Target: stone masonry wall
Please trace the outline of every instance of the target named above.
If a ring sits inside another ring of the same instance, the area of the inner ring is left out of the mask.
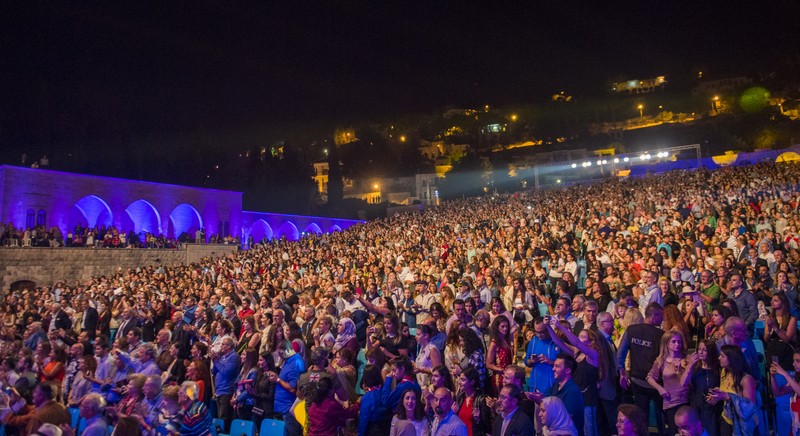
[[[177,264],[195,262],[204,257],[215,257],[224,256],[238,250],[238,246],[224,245],[209,245],[187,244],[183,248],[170,250],[144,249],[36,248],[0,248],[0,295],[9,289],[12,283],[22,280],[31,280],[39,286],[50,286],[56,281],[65,280],[70,283],[87,280],[94,276],[107,275],[115,272],[120,268],[142,267],[156,264],[158,259],[162,265],[172,266]]]

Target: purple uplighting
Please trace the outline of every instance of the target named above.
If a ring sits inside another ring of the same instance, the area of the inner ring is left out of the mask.
[[[122,231],[146,232],[174,238],[185,232],[193,236],[198,229],[204,228],[207,238],[213,235],[240,237],[244,241],[251,237],[253,241],[283,237],[295,241],[307,233],[324,233],[340,231],[363,221],[262,212],[242,211],[242,192],[226,191],[130,180],[10,166],[0,166],[0,220],[5,223],[12,223],[19,228],[26,227],[32,219],[48,228],[58,227],[65,236],[78,224],[85,227],[113,226]]]

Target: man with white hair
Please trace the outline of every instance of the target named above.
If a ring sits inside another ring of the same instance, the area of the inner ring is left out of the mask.
[[[147,427],[154,427],[158,418],[162,404],[162,397],[161,393],[162,389],[162,381],[160,375],[151,375],[147,377],[143,387],[144,398],[142,402],[144,409],[142,416],[144,423]]]
[[[136,372],[147,376],[152,375],[156,375],[160,376],[162,372],[155,361],[156,353],[156,348],[154,344],[150,343],[145,343],[140,345],[137,351],[138,354],[135,359],[129,354],[119,351],[116,353],[116,357],[123,360],[127,366]]]
[[[70,318],[68,314],[63,309],[60,303],[52,303],[50,310],[50,320],[49,325],[48,332],[60,329],[68,330],[72,327],[72,323]]]
[[[83,397],[79,405],[80,416],[86,420],[86,426],[81,436],[106,436],[108,433],[108,424],[105,420],[103,413],[106,403],[104,398],[99,393],[89,393]]]
[[[169,352],[171,344],[172,335],[169,329],[163,328],[158,333],[156,337],[156,362],[159,368],[164,371],[169,367],[173,360]]]
[[[212,374],[214,383],[218,417],[226,421],[226,428],[229,426],[233,418],[233,412],[231,403],[231,399],[236,387],[236,378],[239,372],[240,366],[240,359],[235,349],[236,345],[235,341],[230,337],[226,337],[222,339],[221,351],[218,353],[212,352],[211,357],[213,364]]]

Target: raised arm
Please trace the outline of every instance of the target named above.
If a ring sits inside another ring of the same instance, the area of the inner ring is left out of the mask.
[[[550,334],[551,338],[558,348],[562,349],[566,353],[574,357],[576,352],[576,348],[564,342],[557,336],[555,332],[549,324],[545,324],[546,327]]]
[[[591,361],[597,362],[598,356],[597,350],[596,350],[589,345],[582,343],[578,337],[568,328],[559,323],[556,324],[558,329],[562,331],[565,335],[570,343],[582,353],[586,355]]]

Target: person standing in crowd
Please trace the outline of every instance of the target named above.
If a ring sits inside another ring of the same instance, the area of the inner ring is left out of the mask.
[[[745,289],[744,282],[741,275],[737,273],[730,276],[728,283],[729,289],[727,293],[728,298],[734,301],[738,310],[739,317],[743,320],[749,332],[753,331],[755,322],[758,317],[757,303],[754,295],[749,290]]]
[[[445,388],[439,388],[434,392],[433,403],[435,417],[432,423],[431,436],[468,436],[468,430],[466,426],[452,409],[453,400],[451,392]]]
[[[332,379],[328,378],[323,378],[318,382],[316,390],[312,391],[311,402],[308,413],[309,421],[308,436],[327,436],[336,433],[337,429],[343,426],[347,420],[355,418],[358,414],[359,409],[358,404],[351,404],[347,401],[340,403],[335,397],[335,392]],[[302,430],[300,433],[292,433],[287,429],[285,434],[302,434]]]
[[[705,396],[707,392],[714,388],[720,388],[720,373],[718,353],[717,347],[713,340],[704,340],[699,343],[696,352],[698,360],[693,367],[690,382],[690,404],[697,412],[709,436],[717,436],[719,432],[719,417],[722,411],[721,405],[712,405],[707,402]],[[676,415],[675,422],[678,427],[678,420]]]
[[[535,436],[534,426],[526,414],[519,410],[518,403],[521,391],[516,385],[510,384],[506,384],[500,391],[498,398],[500,416],[495,421],[492,434],[504,436],[506,435]]]
[[[656,405],[656,421],[659,429],[663,428],[663,404],[661,394],[647,383],[647,377],[659,353],[659,345],[664,332],[658,326],[662,324],[663,310],[658,303],[651,303],[646,307],[644,323],[628,326],[620,341],[620,344],[616,359],[617,368],[619,369],[620,383],[623,389],[631,389],[635,403],[641,410],[649,410],[650,401],[654,401]],[[629,351],[631,355],[630,368],[630,378],[625,369],[625,360]]]
[[[510,321],[505,317],[499,316],[494,319],[490,328],[490,334],[491,340],[487,355],[486,364],[486,368],[492,371],[492,382],[491,384],[492,392],[498,392],[502,387],[502,374],[504,369],[512,363],[512,351],[511,326]]]
[[[800,404],[800,352],[795,351],[792,357],[792,368],[793,370],[791,374],[778,363],[773,362],[769,369],[771,375],[770,380],[771,387],[773,394],[776,398],[784,395],[791,394],[789,405],[789,410],[794,411]],[[800,430],[800,414],[794,412],[790,412],[790,421],[788,426],[784,423],[778,423],[778,427],[791,428],[791,435],[796,435]],[[781,385],[777,376],[782,377],[786,384]],[[782,416],[779,412],[778,419]]]
[[[479,373],[472,368],[468,368],[458,376],[458,392],[453,405],[453,409],[461,420],[467,427],[469,436],[481,436],[489,434],[491,430],[491,423],[492,413],[486,397],[483,393],[479,391],[480,387]]]
[[[416,354],[414,369],[419,386],[428,386],[433,368],[440,366],[442,363],[442,357],[440,351],[430,341],[432,331],[428,325],[422,324],[417,329],[417,342],[419,350]]]
[[[226,421],[226,429],[234,417],[231,403],[231,399],[235,391],[237,374],[239,373],[240,359],[235,350],[236,343],[232,337],[227,337],[222,341],[220,354],[212,354],[213,367],[212,371],[213,375],[214,396],[216,401],[217,411],[218,417]]]
[[[605,312],[600,312],[597,317],[597,339],[600,346],[600,353],[606,354],[604,360],[607,364],[600,376],[600,381],[598,391],[598,395],[600,406],[598,413],[598,428],[601,433],[612,433],[616,416],[616,410],[618,403],[617,393],[618,385],[618,371],[616,365],[616,346],[613,339],[614,329],[614,320],[612,314]]]
[[[273,409],[275,413],[282,414],[286,427],[287,434],[297,434],[302,431],[302,427],[296,420],[291,412],[291,408],[297,396],[296,391],[297,384],[300,376],[307,369],[301,355],[295,353],[293,349],[286,343],[278,349],[281,359],[285,361],[279,374],[272,372],[270,374],[270,381],[276,384]]]
[[[724,326],[725,332],[725,336],[716,342],[717,347],[721,351],[723,346],[728,345],[735,345],[743,351],[745,371],[755,379],[757,384],[761,384],[761,373],[758,361],[759,358],[753,342],[750,338],[746,325],[743,319],[735,316],[726,319]]]
[[[404,391],[402,397],[402,402],[398,406],[392,419],[389,436],[430,436],[431,432],[431,428],[430,423],[425,415],[424,408],[416,393],[413,389],[409,388]]]
[[[758,426],[757,405],[757,385],[755,379],[746,372],[747,368],[743,353],[740,347],[733,345],[723,345],[720,351],[720,366],[722,370],[720,388],[711,388],[706,396],[706,401],[713,405],[720,402],[724,403],[722,418],[720,425],[720,435],[754,435]]]
[[[383,406],[380,389],[382,385],[383,381],[380,368],[376,366],[368,364],[363,371],[361,387],[365,393],[360,400],[358,431],[359,436],[373,435],[376,436],[383,436],[390,427],[389,416],[389,409]]]
[[[650,386],[658,391],[662,398],[668,434],[673,434],[677,432],[674,420],[674,415],[680,406],[689,404],[689,383],[694,366],[699,360],[699,354],[693,353],[688,359],[686,355],[686,345],[683,333],[676,331],[666,331],[662,337],[660,344],[660,352],[647,377],[647,381]]]
[[[356,327],[352,320],[348,318],[340,318],[338,325],[338,335],[333,346],[333,352],[337,352],[341,349],[345,348],[357,353],[359,348],[359,342],[356,336]]]
[[[578,435],[583,435],[584,423],[584,407],[583,396],[579,388],[572,378],[577,368],[577,364],[575,360],[571,355],[564,353],[559,353],[556,358],[554,364],[553,369],[555,381],[551,388],[546,394],[550,396],[558,397],[564,404],[570,416],[578,431]],[[540,406],[545,394],[534,393],[532,396],[533,400]]]
[[[401,399],[402,392],[406,389],[412,388],[419,394],[420,390],[413,375],[413,367],[410,361],[405,357],[400,357],[391,361],[391,372],[385,379],[380,391],[381,400],[384,406],[390,410],[394,410]]]
[[[235,392],[230,401],[235,410],[237,419],[252,421],[252,412],[255,402],[255,397],[250,394],[257,378],[257,365],[258,357],[254,348],[248,348],[241,354],[240,361],[240,369],[236,381]]]
[[[557,355],[560,351],[551,338],[549,329],[548,329],[543,317],[536,317],[533,322],[534,328],[534,336],[527,345],[526,352],[524,359],[525,365],[531,368],[530,375],[528,382],[528,388],[530,392],[539,393],[548,392],[555,380],[553,370],[553,364]],[[537,430],[541,430],[540,425],[536,421]]]

